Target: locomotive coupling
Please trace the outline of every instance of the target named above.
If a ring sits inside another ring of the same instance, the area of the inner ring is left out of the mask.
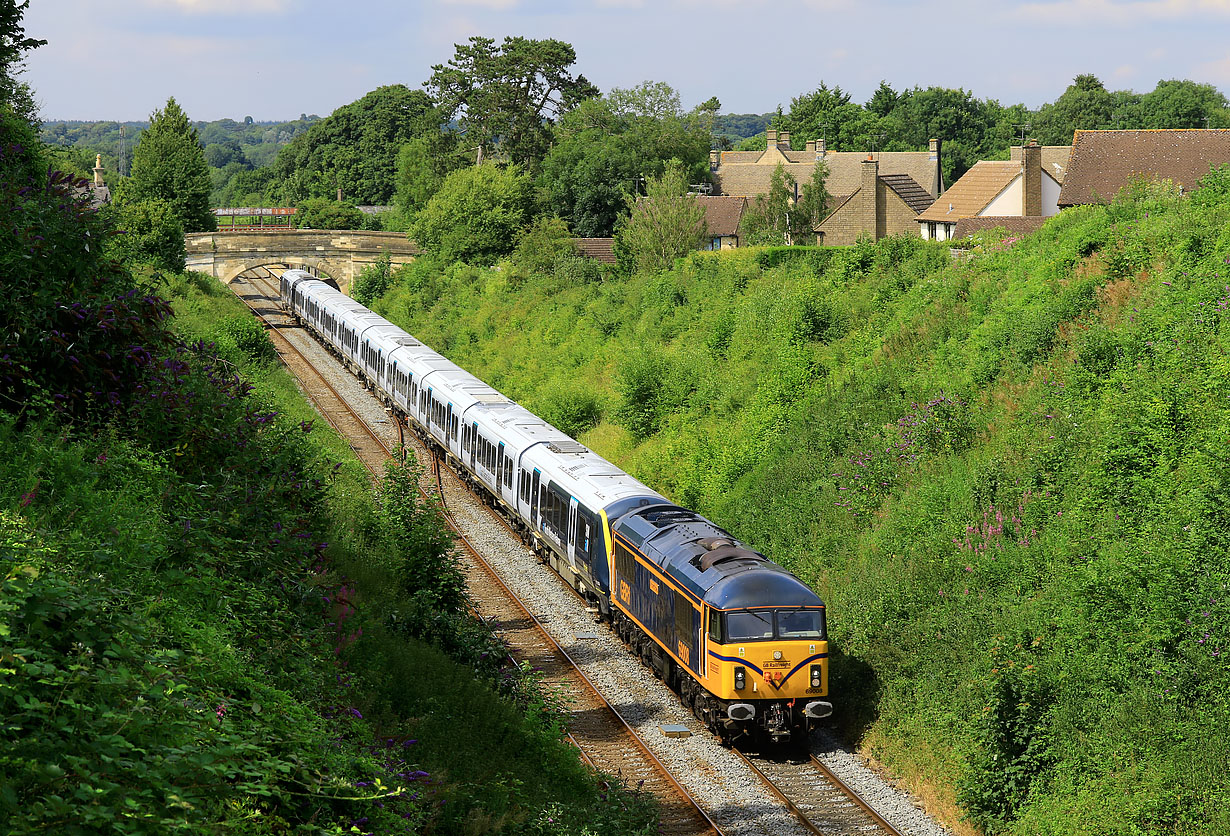
[[[755,715],[755,709],[754,705],[746,703],[732,703],[727,710],[728,717],[732,720],[743,721],[752,719]]]
[[[804,715],[809,718],[816,719],[820,719],[828,716],[833,713],[833,707],[831,703],[826,701],[814,701],[806,704],[803,711]]]

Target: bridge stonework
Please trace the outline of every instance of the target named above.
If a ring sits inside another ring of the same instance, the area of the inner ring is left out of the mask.
[[[305,268],[332,278],[346,292],[364,267],[374,263],[387,254],[394,267],[411,262],[421,251],[403,233],[370,231],[296,230],[264,233],[254,232],[228,232],[192,233],[185,236],[187,269],[207,273],[224,282],[229,282],[247,270],[263,266],[280,265]]]

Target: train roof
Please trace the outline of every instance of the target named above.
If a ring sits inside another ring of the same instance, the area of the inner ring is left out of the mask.
[[[737,609],[746,607],[823,606],[821,599],[799,579],[761,554],[751,549],[715,524],[695,512],[668,503],[635,508],[614,521],[612,529],[674,579],[710,605],[720,609]]]

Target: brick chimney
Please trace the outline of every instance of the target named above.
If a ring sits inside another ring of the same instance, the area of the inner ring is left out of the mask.
[[[782,150],[790,150],[790,132],[786,131],[782,131],[779,135],[779,142],[778,147]]]
[[[104,186],[103,175],[104,170],[101,164],[101,154],[96,154],[96,164],[93,170],[93,185],[96,187],[100,187]]]
[[[810,153],[815,152],[816,148],[816,141],[807,141],[805,148],[805,152]]]
[[[1022,195],[1022,215],[1028,217],[1042,215],[1042,198],[1041,147],[1032,139],[1022,149],[1023,188]]]
[[[816,142],[816,148],[818,157],[822,158],[826,156],[827,152],[826,145],[826,139],[822,138]]]
[[[878,240],[877,192],[878,186],[878,161],[871,159],[862,161],[861,168],[860,190],[858,194],[859,204],[860,233],[869,232],[874,239]]]
[[[934,190],[929,190],[933,195],[937,196],[944,191],[943,175],[941,163],[940,159],[941,155],[941,140],[936,138],[929,139],[929,160],[935,163],[935,175]]]
[[[776,129],[766,129],[766,139],[767,149],[773,149],[777,147],[778,141],[778,133]]]
[[[720,164],[720,158],[721,152],[716,150],[711,150],[709,162],[711,171],[716,171]]]

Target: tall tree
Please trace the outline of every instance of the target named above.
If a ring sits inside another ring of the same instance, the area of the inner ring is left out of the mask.
[[[577,61],[573,46],[555,39],[537,40],[508,36],[498,47],[493,39],[474,36],[465,44],[456,44],[454,57],[445,65],[434,65],[432,77],[423,84],[449,120],[456,120],[478,163],[492,155],[534,168],[549,149],[551,124],[580,102],[599,93],[582,75],[573,76],[569,68]]]
[[[1062,145],[1071,144],[1076,129],[1096,129],[1113,127],[1115,104],[1114,98],[1094,74],[1082,74],[1075,77],[1073,82],[1056,101],[1042,106],[1034,122],[1034,133],[1042,144]]]
[[[629,89],[614,89],[606,96],[585,101],[561,119],[557,126],[555,144],[543,161],[538,183],[552,210],[568,221],[575,234],[584,237],[609,237],[619,216],[626,210],[626,196],[638,190],[645,178],[661,176],[669,160],[680,161],[689,183],[707,181],[713,117],[720,104],[714,98],[690,112],[683,111],[677,91],[664,83],[646,82]]]
[[[852,100],[849,95],[838,86],[830,88],[822,81],[818,89],[792,99],[789,112],[774,119],[774,127],[791,132],[793,140],[799,143],[823,138],[830,150],[859,151],[868,149],[869,143],[877,142],[877,118]]]
[[[340,188],[346,200],[356,204],[383,205],[392,203],[396,188],[397,155],[404,143],[427,132],[440,132],[439,118],[426,94],[399,84],[381,87],[340,108],[295,138],[279,152],[273,165],[274,195],[280,201],[295,203],[310,197],[329,198]]]
[[[822,162],[816,165],[809,181],[803,184],[801,189],[793,176],[779,163],[771,175],[768,193],[757,196],[745,212],[740,231],[748,245],[815,244],[815,227],[824,219],[829,202],[829,197],[825,184],[828,168]]]
[[[209,198],[212,184],[208,168],[196,129],[172,96],[164,109],[152,113],[150,127],[142,135],[133,155],[132,172],[123,192],[123,198],[128,201],[162,200],[169,204],[186,232],[216,229],[216,223],[210,208]]]
[[[26,37],[22,24],[22,19],[30,1],[20,2],[13,0],[0,0],[0,103],[7,105],[18,115],[28,121],[34,121],[37,110],[29,86],[16,79],[23,70],[22,62],[25,52],[46,44],[45,40]]]
[[[705,211],[693,195],[687,192],[687,179],[680,163],[671,162],[659,178],[650,178],[646,186],[647,194],[634,200],[631,206],[631,214],[616,232],[617,247],[642,273],[668,269],[675,260],[698,248],[706,235]]]

